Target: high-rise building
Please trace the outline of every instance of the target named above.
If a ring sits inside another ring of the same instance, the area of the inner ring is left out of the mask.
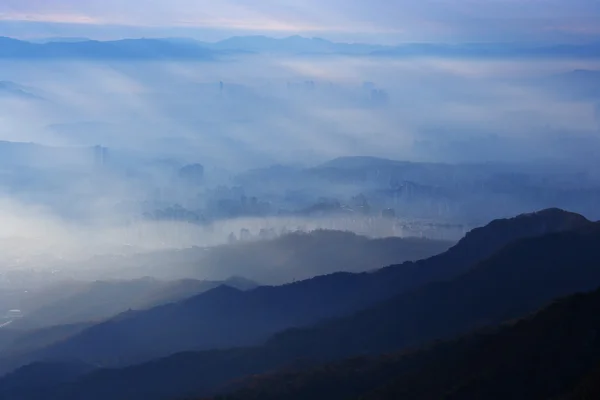
[[[108,150],[106,147],[100,146],[99,145],[94,147],[94,164],[98,166],[102,166],[106,165],[108,158]]]
[[[388,95],[386,91],[381,89],[372,89],[371,92],[371,98],[372,104],[379,106],[387,104],[389,99]]]

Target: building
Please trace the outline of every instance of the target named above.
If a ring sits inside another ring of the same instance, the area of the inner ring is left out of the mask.
[[[372,89],[371,92],[370,96],[372,104],[378,106],[382,106],[387,104],[389,99],[387,92],[381,89]]]
[[[363,83],[363,89],[364,89],[370,92],[375,89],[376,89],[376,87],[375,83],[368,81],[364,82]]]
[[[381,214],[382,218],[387,219],[394,219],[396,218],[396,214],[395,210],[391,208],[387,208],[387,209],[382,210]]]
[[[94,147],[94,165],[98,166],[102,166],[106,165],[108,158],[108,150],[106,147],[100,146],[99,145]]]
[[[189,164],[179,169],[178,174],[180,178],[185,180],[189,183],[193,183],[198,184],[202,183],[204,178],[204,167],[200,164]]]
[[[240,231],[239,240],[242,241],[249,241],[253,239],[253,237],[250,231],[246,228],[242,228]]]

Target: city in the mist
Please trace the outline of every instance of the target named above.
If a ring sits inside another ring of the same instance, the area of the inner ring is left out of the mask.
[[[492,33],[482,20],[462,13],[462,4],[451,5],[459,21],[435,14],[440,27],[418,26],[411,20],[428,11],[426,5],[407,4],[408,11],[387,3],[377,4],[382,19],[357,27],[346,47],[315,39],[285,36],[324,34],[315,23],[269,28],[269,21],[291,19],[296,6],[308,20],[330,18],[347,22],[330,36],[342,38],[365,6],[356,1],[345,16],[322,13],[316,4],[279,6],[260,11],[255,32],[244,25],[257,13],[243,13],[247,6],[238,2],[198,9],[197,19],[207,19],[234,10],[231,21],[214,18],[215,25],[200,29],[185,21],[177,5],[170,5],[164,27],[157,28],[152,20],[163,17],[160,6],[131,22],[103,23],[131,11],[121,1],[101,8],[96,2],[47,4],[4,4],[0,29],[39,46],[58,44],[86,47],[85,34],[92,39],[125,39],[127,34],[155,36],[186,33],[199,40],[163,38],[166,46],[208,47],[205,57],[165,57],[162,53],[136,58],[118,52],[97,58],[84,51],[66,55],[48,48],[22,56],[11,52],[7,41],[1,58],[2,160],[4,175],[2,186],[3,239],[32,238],[36,248],[86,247],[89,257],[112,246],[179,247],[225,243],[229,233],[213,226],[226,222],[234,233],[245,227],[230,226],[233,219],[257,215],[215,210],[214,203],[230,199],[232,190],[265,203],[265,223],[255,222],[255,231],[270,227],[281,211],[298,212],[326,199],[346,204],[361,193],[388,182],[337,182],[337,189],[328,180],[277,176],[268,185],[260,175],[253,181],[247,171],[275,166],[298,170],[314,168],[339,157],[370,156],[411,162],[462,165],[463,182],[444,182],[448,176],[405,177],[430,186],[453,186],[461,194],[447,193],[437,212],[412,210],[410,205],[396,210],[402,219],[435,219],[440,223],[472,224],[545,205],[544,200],[523,198],[518,192],[506,194],[511,208],[482,212],[486,199],[475,200],[470,212],[450,212],[453,195],[464,196],[479,183],[516,174],[529,191],[545,183],[539,190],[593,190],[600,184],[595,173],[600,119],[598,88],[598,59],[577,53],[590,39],[578,30],[547,29],[561,11],[560,2],[551,2],[553,15],[540,19],[532,9],[531,23],[520,32],[524,40],[494,54],[494,42],[463,52],[425,45],[407,55],[388,43],[392,36],[398,45],[407,40],[470,43]],[[210,233],[194,221],[177,221],[176,236],[154,237],[144,216],[175,205],[191,211],[214,229]],[[190,185],[172,180],[178,169],[195,163],[204,166],[202,181]],[[503,4],[504,13],[516,13],[512,2],[473,3],[480,15]],[[92,147],[105,146],[109,155],[99,172]],[[570,55],[552,48],[558,35],[574,49]],[[528,46],[542,51],[540,57],[519,55]],[[402,14],[402,28],[392,24],[387,13]],[[200,43],[204,31],[212,31],[214,42]],[[590,208],[571,199],[577,211],[590,213]],[[478,176],[480,164],[487,164],[490,176]],[[474,193],[471,197],[492,196],[494,190]],[[575,21],[585,14],[583,9],[568,16]],[[143,48],[151,45],[141,40],[130,45]],[[255,35],[220,41],[229,36]],[[132,220],[143,228],[131,228]],[[431,3],[429,7],[450,7]]]
[[[307,350],[302,332],[287,337],[285,331],[346,316],[433,283],[451,281],[488,259],[492,270],[496,253],[517,240],[586,227],[600,217],[600,8],[595,0],[371,0],[220,0],[1,0],[0,5],[0,399],[39,399],[33,390],[15,391],[3,375],[38,361],[77,360],[80,376],[107,368],[125,368],[184,351],[231,351],[232,372],[247,359],[286,354],[267,366],[219,375],[200,390],[165,390],[175,398],[212,394],[229,380],[293,364],[291,348]],[[340,340],[339,353],[316,358],[323,362],[405,348],[448,336],[426,335],[392,347]],[[484,316],[453,334],[523,316],[559,296],[573,293],[561,287],[497,317]],[[430,288],[399,304],[410,315],[430,315],[427,304],[448,305]],[[55,400],[80,398],[55,383],[45,383]],[[501,261],[521,267],[523,254],[506,249]],[[231,348],[255,346],[240,356]],[[327,343],[321,330],[313,337]],[[589,289],[574,283],[568,289]]]

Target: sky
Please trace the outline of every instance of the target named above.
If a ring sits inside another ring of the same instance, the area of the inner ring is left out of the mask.
[[[207,40],[217,40],[235,35],[264,34],[277,37],[295,34],[323,37],[336,40],[393,43],[424,41],[450,42],[499,41],[559,42],[600,41],[600,0],[320,0],[51,0],[1,0],[0,5],[0,35],[25,38],[38,38],[62,36],[107,39],[126,37],[142,37],[186,36]]]

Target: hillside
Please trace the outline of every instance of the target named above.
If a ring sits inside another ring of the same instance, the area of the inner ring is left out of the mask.
[[[215,275],[220,274],[250,276],[257,281],[275,285],[289,282],[293,280],[305,280],[316,276],[342,272],[358,273],[377,269],[383,266],[424,259],[444,252],[453,244],[452,242],[419,238],[406,238],[394,237],[374,239],[348,232],[328,230],[319,230],[308,233],[297,232],[281,236],[273,240],[243,243],[213,248],[206,251],[202,260],[204,267],[210,273],[213,269]]]
[[[588,400],[600,398],[600,365],[582,379],[581,379],[575,389],[570,393],[562,397],[561,400]]]
[[[348,317],[333,319],[309,328],[296,329],[276,335],[262,346],[215,351],[185,353],[122,369],[105,369],[83,376],[70,385],[53,388],[61,393],[56,399],[99,398],[124,399],[156,399],[206,394],[231,387],[232,380],[292,365],[307,366],[358,355],[386,353],[423,345],[434,340],[449,338],[483,327],[525,316],[557,297],[597,287],[600,282],[600,225],[587,224],[579,229],[519,240],[449,281],[430,284],[416,290],[408,291]],[[95,334],[106,341],[80,341],[85,333],[54,348],[64,351],[51,356],[82,359],[81,354],[88,356],[90,343],[95,343],[98,354],[122,354],[140,341],[146,343],[146,336],[155,339],[155,345],[164,344],[150,329],[158,326],[156,321],[145,326],[144,335],[131,331],[117,330],[121,318],[126,321],[129,317],[125,315]],[[213,304],[236,305],[228,310],[235,318],[224,320],[235,323],[240,321],[240,303],[231,299],[246,299],[244,293],[226,288],[220,288],[200,296],[213,299]],[[217,319],[222,336],[239,328],[235,325],[224,325]],[[242,322],[255,321],[256,314],[244,314]],[[179,339],[185,338],[183,330],[175,331]],[[136,343],[122,339],[128,336],[136,338]],[[522,218],[537,218],[531,215]]]
[[[557,233],[540,237],[525,239],[510,245],[464,274],[450,281],[433,283],[417,290],[401,294],[387,301],[349,317],[327,322],[313,328],[291,330],[276,336],[269,344],[284,350],[297,349],[298,353],[306,357],[324,357],[337,358],[363,353],[373,354],[420,345],[428,341],[447,338],[488,325],[494,325],[532,312],[554,298],[581,291],[591,290],[600,285],[600,253],[597,249],[600,244],[600,224],[588,229]]]
[[[13,329],[0,331],[5,335],[0,344],[0,359],[8,357],[12,357],[42,348],[64,340],[77,334],[94,324],[90,322],[83,322],[81,323],[62,325],[57,325],[49,327],[33,329]]]
[[[108,269],[104,266],[111,261],[101,258],[95,262],[104,274],[119,275],[126,277],[145,275],[170,277],[168,276],[204,277],[219,280],[234,276],[243,276],[265,284],[276,285],[312,278],[316,276],[340,272],[362,272],[374,270],[383,266],[424,259],[442,253],[452,246],[453,242],[420,238],[402,238],[398,237],[378,238],[371,238],[350,232],[334,230],[317,230],[309,232],[293,232],[268,240],[241,241],[236,243],[206,248],[194,248],[158,252],[115,259],[113,264],[119,266],[118,270]]]
[[[86,282],[82,281],[65,281],[35,290],[28,291],[18,302],[24,314],[24,318],[14,324],[16,328],[30,329],[85,322],[98,322],[112,317],[130,309],[146,309],[169,303],[180,301],[225,284],[236,288],[236,280],[214,281],[202,281],[189,279],[174,281],[163,281],[151,278],[142,279]],[[239,289],[248,288],[244,283]]]
[[[367,400],[398,399],[414,400],[437,399],[467,400],[476,399],[547,399],[561,398],[570,399],[597,398],[598,366],[600,362],[600,337],[597,333],[600,326],[600,289],[592,293],[574,295],[556,302],[530,317],[494,330],[470,335],[448,342],[440,343],[420,351],[369,358],[358,358],[301,371],[288,371],[251,379],[243,383],[244,388],[234,394],[216,397],[220,400],[319,399],[329,400],[357,398]]]
[[[108,366],[121,366],[140,362],[182,351],[244,346],[260,344],[271,335],[289,328],[305,326],[330,318],[347,315],[427,283],[448,279],[469,269],[473,264],[490,256],[510,242],[519,238],[588,225],[589,221],[578,215],[558,210],[546,210],[541,212],[493,222],[486,227],[475,230],[447,252],[424,261],[393,266],[371,273],[354,274],[338,273],[278,287],[262,287],[245,292],[226,287],[217,288],[179,303],[167,305],[144,311],[128,312],[87,329],[66,341],[51,347],[32,357],[76,358],[86,362]]]

